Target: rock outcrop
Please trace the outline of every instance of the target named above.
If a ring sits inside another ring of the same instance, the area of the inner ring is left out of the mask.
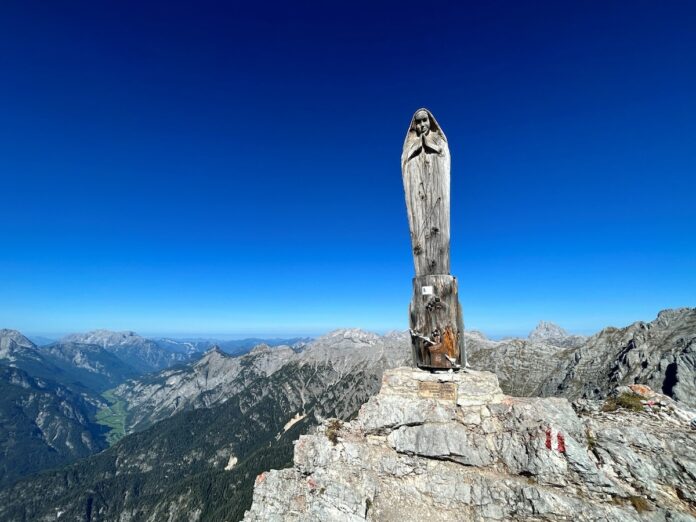
[[[651,520],[696,521],[696,430],[690,424],[695,412],[647,388],[621,389],[605,403],[584,399],[574,407],[565,398],[519,398],[503,395],[494,373],[478,372],[432,374],[404,367],[385,371],[381,391],[362,407],[357,418],[346,424],[334,419],[324,422],[313,435],[302,435],[295,446],[293,468],[262,473],[256,480],[253,503],[243,520],[251,521],[464,520]]]
[[[696,307],[661,311],[655,320],[648,323],[640,321],[622,329],[607,328],[589,338],[566,362],[562,372],[547,380],[541,388],[541,395],[561,395],[573,398],[579,397],[596,398],[605,397],[607,388],[611,391],[616,385],[642,383],[692,407],[696,407]]]
[[[573,400],[580,398],[604,399],[616,386],[639,383],[644,384],[692,407],[696,407],[696,307],[661,311],[655,320],[648,322],[639,321],[623,328],[608,327],[588,338],[566,334],[563,330],[549,323],[542,323],[528,338],[493,341],[474,334],[466,335],[469,362],[474,369],[489,370],[497,374],[504,392],[517,396],[563,396]]]

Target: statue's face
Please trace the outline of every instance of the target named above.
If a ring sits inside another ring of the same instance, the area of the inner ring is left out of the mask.
[[[430,129],[430,121],[428,113],[425,111],[418,111],[415,116],[415,126],[418,136],[420,136],[428,133]]]

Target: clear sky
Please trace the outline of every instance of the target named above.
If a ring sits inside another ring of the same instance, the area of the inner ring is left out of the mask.
[[[660,309],[696,305],[696,3],[687,1],[459,2],[339,2],[137,2],[92,0],[64,2],[3,1],[0,7],[0,324],[30,333],[59,333],[97,328],[132,329],[145,334],[318,334],[333,328],[406,329],[413,270],[399,159],[411,113],[423,105],[431,109],[447,134],[452,156],[452,271],[458,278],[467,326],[495,335],[526,333],[542,318],[581,333],[653,318]]]

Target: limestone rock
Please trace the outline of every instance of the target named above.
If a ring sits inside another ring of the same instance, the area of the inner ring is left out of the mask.
[[[293,468],[266,472],[257,477],[252,505],[244,521],[293,521],[520,520],[561,520],[598,521],[669,520],[696,521],[696,432],[688,422],[696,413],[658,393],[637,388],[647,409],[604,411],[601,403],[585,400],[574,407],[564,398],[517,398],[503,395],[494,373],[477,372],[433,374],[405,367],[384,372],[381,391],[362,407],[356,419],[345,424],[333,419],[322,424],[314,435],[302,435],[296,444]],[[655,401],[663,401],[664,407],[654,408]]]
[[[563,396],[573,400],[581,398],[604,399],[617,385],[638,383],[643,384],[696,408],[696,307],[661,311],[655,320],[648,323],[640,321],[623,328],[608,327],[588,338],[569,335],[554,325],[542,322],[528,338],[493,341],[472,333],[467,333],[466,340],[469,364],[476,369],[484,369],[495,372],[505,393],[520,396]]]

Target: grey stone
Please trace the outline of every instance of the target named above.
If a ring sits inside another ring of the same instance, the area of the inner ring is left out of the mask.
[[[582,398],[593,399],[604,399],[617,385],[641,383],[696,408],[696,307],[661,311],[652,322],[638,321],[624,328],[608,327],[590,337],[573,336],[552,325],[543,322],[527,339],[511,339],[492,341],[475,332],[465,332],[468,361],[473,368],[493,371],[498,377],[505,393],[518,396],[563,396],[573,400]]]
[[[426,520],[560,520],[597,521],[672,520],[695,521],[696,461],[696,432],[689,427],[687,411],[667,417],[658,412],[604,411],[594,407],[579,415],[565,399],[515,398],[499,394],[495,375],[479,372],[439,375],[400,368],[385,371],[381,393],[369,400],[354,421],[339,426],[335,445],[330,439],[331,422],[320,427],[316,434],[301,437],[296,446],[293,469],[265,473],[255,487],[253,503],[244,520],[250,522],[285,516],[285,520],[364,520],[385,521]],[[457,385],[457,401],[422,398],[418,382],[450,382]],[[459,400],[460,396],[477,398],[474,406]],[[649,508],[640,513],[633,507],[638,500]]]
[[[449,458],[466,465],[477,466],[487,466],[493,462],[493,455],[487,439],[471,432],[463,425],[453,422],[445,424],[427,424],[413,427],[405,426],[393,431],[388,437],[388,443],[398,452],[418,455],[426,457]]]

